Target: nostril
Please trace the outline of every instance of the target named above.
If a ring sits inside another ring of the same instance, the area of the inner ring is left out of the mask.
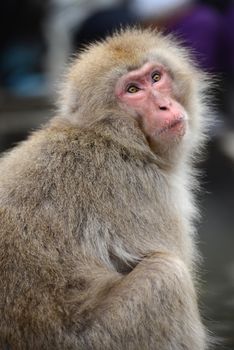
[[[160,106],[159,109],[162,110],[166,111],[168,108],[165,106]]]

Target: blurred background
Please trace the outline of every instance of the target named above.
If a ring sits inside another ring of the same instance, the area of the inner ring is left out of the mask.
[[[210,139],[205,160],[201,163],[203,186],[199,199],[202,210],[202,219],[199,225],[199,245],[204,257],[202,276],[201,306],[204,311],[205,322],[218,339],[219,343],[215,348],[227,350],[234,349],[234,2],[230,0],[132,0],[128,1],[112,0],[1,0],[0,5],[0,153],[13,147],[20,141],[26,138],[29,132],[48,120],[53,114],[57,86],[70,57],[87,43],[104,37],[120,27],[136,25],[155,27],[173,33],[182,40],[185,46],[189,47],[201,68],[218,78],[217,89],[213,92],[215,108],[212,116],[217,120],[210,132]]]

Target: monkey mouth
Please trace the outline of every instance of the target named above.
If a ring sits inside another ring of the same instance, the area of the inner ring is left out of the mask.
[[[180,134],[182,135],[181,131],[184,130],[184,117],[182,116],[178,118],[165,126],[161,128],[157,131],[157,136],[161,136],[162,134],[166,134],[167,132],[172,131],[176,133],[176,134]]]

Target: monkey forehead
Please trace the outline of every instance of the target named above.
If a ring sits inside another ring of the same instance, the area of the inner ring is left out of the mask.
[[[175,39],[170,36],[164,36],[159,32],[148,30],[129,29],[116,34],[99,43],[92,44],[81,54],[76,63],[76,68],[77,76],[80,77],[84,75],[92,79],[105,77],[108,72],[113,71],[120,75],[128,71],[137,69],[147,62],[157,62],[162,64],[168,68],[171,72],[175,74],[182,72],[185,77],[187,70],[190,75],[193,64],[188,59],[188,55],[186,50],[182,48],[176,43]]]

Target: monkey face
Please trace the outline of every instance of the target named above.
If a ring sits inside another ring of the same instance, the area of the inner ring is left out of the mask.
[[[138,69],[129,72],[121,77],[117,82],[115,92],[116,97],[119,101],[122,107],[138,120],[141,127],[147,138],[150,142],[150,144],[165,142],[174,142],[179,140],[185,135],[187,124],[187,115],[181,104],[177,102],[173,94],[173,89],[172,78],[166,68],[161,64],[153,62],[148,62]]]

